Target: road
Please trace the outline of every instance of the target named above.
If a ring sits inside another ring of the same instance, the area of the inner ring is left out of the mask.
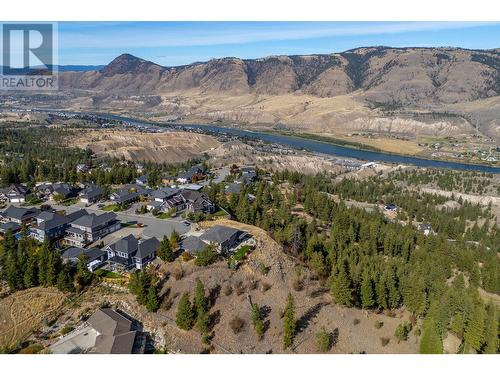
[[[161,240],[165,234],[168,236],[175,230],[178,234],[184,234],[189,231],[192,227],[182,223],[183,218],[161,219],[154,217],[150,214],[140,215],[135,213],[135,208],[131,207],[129,210],[115,213],[122,224],[132,224],[141,223],[144,225],[142,228],[132,227],[126,225],[119,230],[105,237],[102,241],[106,244],[132,233],[132,234],[147,238],[156,237]],[[88,207],[84,204],[80,202],[70,206],[66,206],[58,204],[50,200],[47,204],[57,211],[64,211],[69,214],[81,209],[85,209],[88,213],[102,214],[106,212],[95,205]]]

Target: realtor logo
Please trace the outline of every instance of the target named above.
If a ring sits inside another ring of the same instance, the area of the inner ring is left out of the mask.
[[[0,90],[39,90],[43,91],[48,90],[57,90],[56,39],[56,24],[52,23],[2,23],[1,28],[1,34],[2,48],[0,70]]]

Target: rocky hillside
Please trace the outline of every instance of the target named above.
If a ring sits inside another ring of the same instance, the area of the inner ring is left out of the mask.
[[[438,103],[445,104],[465,102],[496,96],[500,93],[500,50],[468,50],[453,48],[405,48],[371,47],[356,49],[337,54],[298,56],[273,56],[259,59],[245,60],[234,58],[224,58],[178,67],[163,67],[127,54],[118,57],[100,71],[61,73],[61,87],[68,89],[81,89],[101,93],[117,95],[137,95],[166,94],[177,92],[194,91],[199,94],[218,94],[236,96],[251,94],[269,95],[304,94],[323,98],[355,93],[375,105],[401,106]]]

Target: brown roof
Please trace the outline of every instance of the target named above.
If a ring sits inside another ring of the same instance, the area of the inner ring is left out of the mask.
[[[95,352],[101,354],[132,354],[137,333],[137,331],[131,331],[124,333],[117,336],[107,336],[99,335],[96,339]]]
[[[130,331],[132,330],[132,322],[126,318],[122,315],[110,308],[101,308],[94,313],[88,320],[88,323],[97,331],[102,335],[116,336]]]

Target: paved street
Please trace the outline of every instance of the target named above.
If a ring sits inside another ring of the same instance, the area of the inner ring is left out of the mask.
[[[156,237],[161,240],[165,234],[169,236],[174,230],[181,235],[191,230],[191,226],[183,224],[183,218],[164,219],[160,219],[153,216],[151,214],[139,215],[135,213],[135,208],[131,207],[128,211],[116,212],[117,218],[121,221],[124,226],[118,231],[111,234],[98,241],[100,244],[101,240],[106,245],[115,241],[118,239],[131,234],[145,238]],[[90,213],[101,214],[107,212],[94,205],[87,207],[82,203],[78,203],[71,206],[65,206],[57,204],[54,202],[45,202],[55,209],[59,211],[63,210],[68,214],[84,208]],[[132,224],[143,223],[142,229]]]

